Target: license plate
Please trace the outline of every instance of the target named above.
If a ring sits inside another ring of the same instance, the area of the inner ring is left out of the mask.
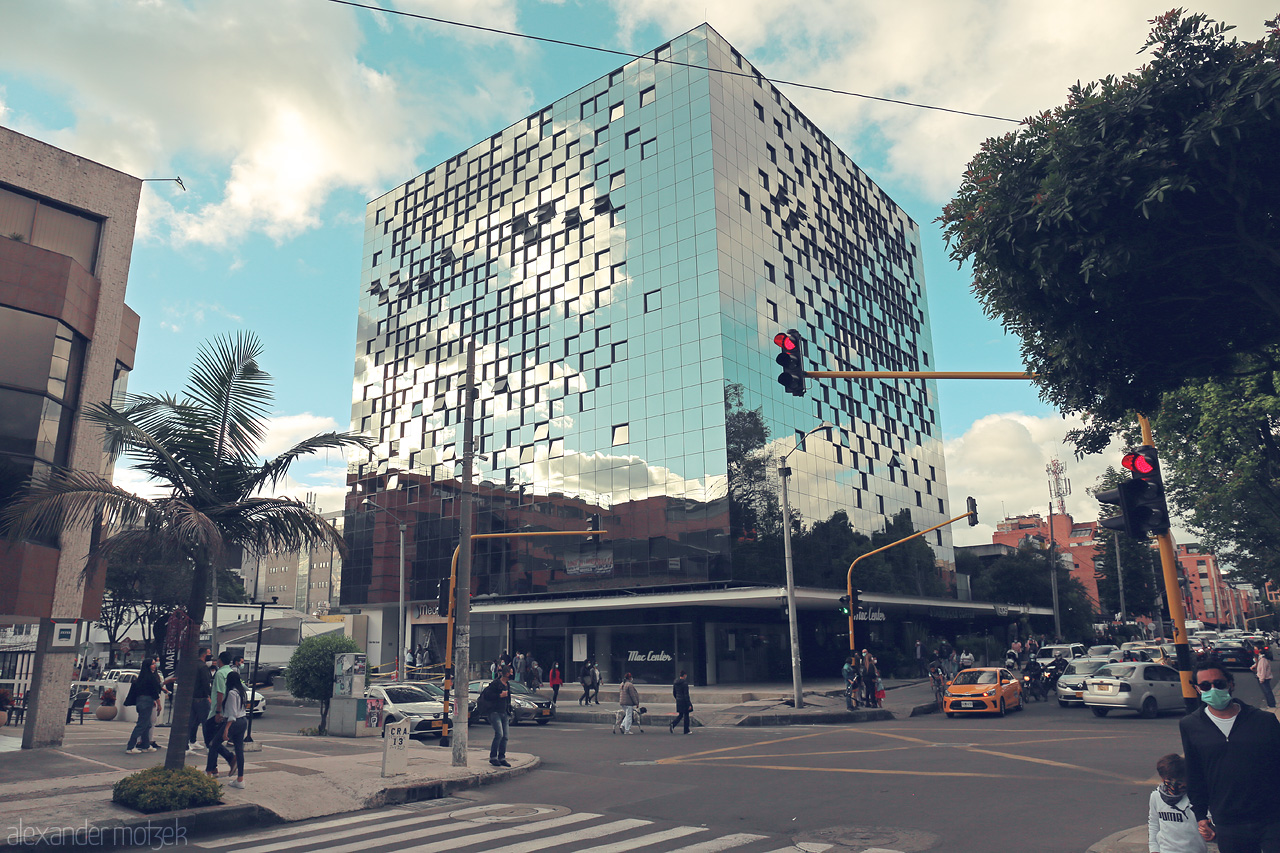
[[[1084,698],[1083,697],[1083,691],[1076,691],[1075,694],[1075,698],[1080,699]]]
[[[1112,685],[1106,684],[1100,684],[1095,686],[1098,692],[1107,693],[1112,691]]]
[[[544,716],[549,716],[551,712],[550,713],[550,709],[544,709],[546,708],[542,709],[541,709],[539,713]]]
[[[972,701],[961,701],[958,705],[962,708],[975,708],[977,705],[977,703]]]

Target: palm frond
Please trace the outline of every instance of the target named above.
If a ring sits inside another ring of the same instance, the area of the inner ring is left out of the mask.
[[[175,454],[181,452],[181,447],[173,447],[172,436],[164,436],[164,425],[151,416],[161,404],[144,403],[141,412],[153,430],[162,434],[157,435],[140,425],[134,418],[135,409],[120,411],[106,403],[89,406],[83,413],[85,419],[103,428],[107,437],[108,451],[115,455],[124,452],[141,458],[137,467],[147,473],[151,479],[167,483],[178,493],[192,498],[209,497],[199,474],[188,469]]]
[[[0,513],[0,520],[7,529],[10,540],[17,541],[27,537],[50,538],[58,535],[69,526],[90,525],[99,519],[106,528],[143,526],[157,515],[159,509],[154,503],[123,489],[92,473],[55,469],[47,475],[28,479],[18,497]]]
[[[222,529],[228,541],[251,548],[260,554],[275,551],[291,551],[327,545],[345,553],[343,537],[331,523],[300,502],[289,498],[254,497],[220,507],[210,513]]]
[[[254,486],[250,492],[256,492],[259,488],[276,486],[286,475],[291,464],[302,456],[309,455],[321,450],[357,447],[368,450],[373,444],[372,438],[353,432],[332,432],[314,436],[306,439],[262,465],[255,479]]]
[[[272,398],[271,376],[257,366],[257,358],[262,354],[262,345],[256,336],[248,332],[240,332],[234,338],[230,336],[216,338],[201,347],[191,371],[187,391],[190,397],[218,418],[216,444],[217,454],[231,453],[244,458],[252,457],[266,432],[266,415]]]

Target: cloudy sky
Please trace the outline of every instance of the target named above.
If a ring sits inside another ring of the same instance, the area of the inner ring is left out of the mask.
[[[253,329],[266,343],[265,367],[278,378],[278,409],[271,436],[272,446],[349,423],[356,299],[365,202],[625,62],[617,56],[490,34],[317,0],[5,0],[0,5],[0,124],[139,177],[183,177],[187,191],[163,182],[146,183],[127,300],[143,321],[132,391],[155,392],[179,389],[199,341],[230,330]],[[770,77],[1016,119],[1062,103],[1070,83],[1133,70],[1151,18],[1167,10],[1168,2],[1085,0],[1068,3],[836,0],[599,0],[383,0],[381,7],[641,53],[706,20]],[[789,96],[921,224],[938,368],[960,370],[1019,369],[1018,344],[984,316],[969,293],[967,273],[950,262],[934,221],[980,142],[1015,125],[782,86]],[[1061,438],[1071,425],[1020,382],[943,382],[941,408],[952,500],[973,494],[986,521],[1048,507],[1045,464],[1059,456],[1074,487],[1066,505],[1080,519],[1096,517],[1096,503],[1085,493],[1112,458],[1073,459]],[[1274,6],[1257,0],[1202,0],[1191,8],[1235,25],[1241,37],[1258,38]],[[294,494],[317,493],[326,509],[339,507],[345,473],[337,455],[297,468]],[[959,545],[989,540],[990,526],[956,529]]]

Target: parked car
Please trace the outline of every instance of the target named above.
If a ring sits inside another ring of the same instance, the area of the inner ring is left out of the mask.
[[[519,688],[523,686],[514,681],[509,684],[512,688],[510,722],[513,726],[526,721],[534,721],[543,724],[550,721],[552,710],[550,714],[544,714],[543,710],[532,697],[520,693]],[[481,691],[491,682],[485,681],[474,681],[469,684],[469,699],[478,704]],[[487,722],[487,714],[477,713],[473,711],[471,717],[471,722]]]
[[[406,681],[405,683],[422,689],[432,695],[433,699],[441,703],[443,709],[444,690],[440,683],[432,681]],[[474,714],[476,707],[476,700],[469,695],[468,700],[468,719]],[[457,692],[455,688],[450,695],[450,704],[453,705],[453,699]]]
[[[518,696],[534,703],[539,710],[533,720],[540,725],[545,725],[555,718],[555,706],[549,698],[543,697],[538,694],[522,683],[512,682],[513,696]]]
[[[969,668],[960,672],[944,691],[944,710],[949,718],[959,713],[995,713],[1003,717],[1009,710],[1020,710],[1024,708],[1021,692],[1021,680],[1009,670],[1001,667]]]
[[[248,696],[247,709],[249,714],[256,716],[260,716],[264,714],[268,701],[268,697],[260,694],[256,689],[251,688],[247,690]]]
[[[374,684],[365,690],[365,696],[380,698],[383,702],[383,723],[406,721],[411,725],[410,738],[421,739],[433,735],[438,736],[443,726],[443,709],[440,699],[417,685],[397,682]]]
[[[1056,686],[1056,692],[1059,705],[1065,707],[1084,704],[1085,678],[1112,662],[1108,657],[1095,657],[1087,656],[1072,660],[1059,679]]]
[[[1129,710],[1137,712],[1145,718],[1153,718],[1163,711],[1185,711],[1180,679],[1177,670],[1157,663],[1109,663],[1085,679],[1084,703],[1099,717],[1105,716],[1112,710]]]

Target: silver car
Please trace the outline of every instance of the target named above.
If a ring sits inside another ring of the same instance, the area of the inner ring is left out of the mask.
[[[1076,658],[1070,663],[1059,678],[1056,687],[1057,698],[1060,706],[1084,705],[1085,678],[1112,662],[1108,656]]]
[[[1177,670],[1155,663],[1131,662],[1107,664],[1085,679],[1084,704],[1092,709],[1095,716],[1104,717],[1113,709],[1137,711],[1143,718],[1154,718],[1162,711],[1184,710],[1181,682]]]

